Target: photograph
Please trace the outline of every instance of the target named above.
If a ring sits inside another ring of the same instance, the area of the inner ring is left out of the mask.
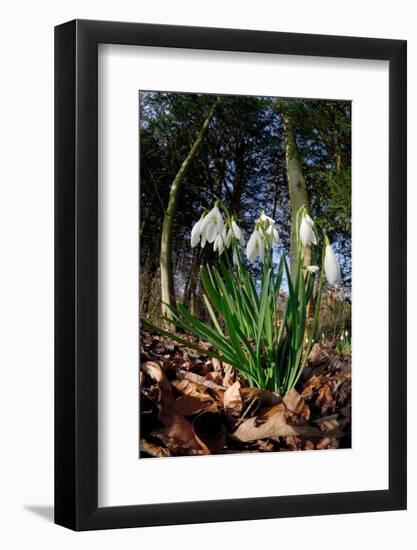
[[[351,298],[352,278],[351,255],[351,101],[343,100],[203,94],[162,91],[139,91],[140,291],[139,458],[287,451],[340,449],[351,447],[351,361],[352,353]]]

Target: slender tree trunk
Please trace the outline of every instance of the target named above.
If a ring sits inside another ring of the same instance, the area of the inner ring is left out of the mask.
[[[162,314],[172,320],[170,309],[164,304],[175,305],[175,297],[174,282],[172,260],[172,231],[174,219],[177,209],[178,199],[183,179],[186,172],[195,157],[202,142],[205,134],[213,117],[215,108],[218,102],[218,99],[213,105],[208,113],[192,147],[180,167],[177,174],[172,183],[170,191],[168,203],[163,222],[161,239],[160,262],[161,294],[161,302]]]
[[[194,251],[192,263],[187,281],[184,292],[184,304],[189,307],[191,303],[193,294],[198,283],[199,268],[201,260],[201,253],[202,249],[198,246]]]
[[[341,150],[336,137],[334,140],[333,153],[334,160],[336,176],[339,176],[342,170],[343,166],[343,162]]]
[[[297,262],[296,218],[296,213],[303,204],[309,210],[309,203],[306,182],[303,174],[293,127],[289,116],[284,113],[283,117],[286,153],[286,167],[290,201],[291,231],[290,260],[290,267],[292,276],[296,272]],[[311,249],[307,247],[303,249],[304,264],[307,266],[311,264]]]
[[[151,296],[154,286],[154,281],[156,276],[157,270],[157,258],[147,258],[145,263],[146,267],[141,276],[141,305],[140,309],[143,316],[148,317],[150,304]]]
[[[339,150],[337,149],[335,153],[335,164],[336,174],[339,175],[341,171],[342,165],[342,160],[341,155]]]

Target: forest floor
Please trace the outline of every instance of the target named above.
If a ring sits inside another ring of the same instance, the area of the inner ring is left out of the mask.
[[[165,337],[142,329],[141,335],[140,402],[140,457],[161,457],[218,454],[347,448],[351,447],[351,356],[336,353],[331,342],[325,341],[314,345],[302,377],[296,387],[282,398],[271,392],[247,387],[233,367],[202,355]],[[208,344],[199,342],[199,346],[208,348]]]

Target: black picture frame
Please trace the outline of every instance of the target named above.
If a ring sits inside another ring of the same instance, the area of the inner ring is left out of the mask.
[[[212,28],[204,28],[96,21],[75,20],[55,27],[55,392],[55,523],[76,530],[85,530],[147,526],[393,510],[406,509],[406,41]],[[98,244],[98,45],[102,43],[345,58],[389,61],[389,404],[389,488],[385,490],[269,497],[112,507],[98,507],[98,352],[97,348],[98,322],[97,308]]]

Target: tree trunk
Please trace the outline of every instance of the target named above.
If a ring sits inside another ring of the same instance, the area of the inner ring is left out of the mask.
[[[218,99],[213,105],[208,113],[193,145],[192,146],[187,156],[181,165],[176,176],[173,181],[171,186],[168,203],[163,222],[161,238],[160,263],[161,293],[161,303],[162,314],[172,320],[172,315],[169,308],[164,304],[175,305],[175,297],[174,282],[172,260],[172,233],[173,223],[177,209],[178,199],[182,182],[186,171],[196,155],[211,121],[213,117],[215,108],[218,102]]]
[[[290,201],[291,231],[290,260],[290,270],[293,277],[297,267],[297,248],[296,225],[296,213],[303,204],[309,211],[309,203],[306,182],[303,174],[293,127],[289,116],[284,113],[283,117],[286,153],[286,167]],[[304,261],[304,265],[307,266],[311,264],[311,249],[307,247],[302,250]]]
[[[334,162],[335,166],[335,170],[336,176],[339,176],[342,170],[343,166],[343,162],[341,150],[336,138],[334,139],[333,154]]]
[[[141,274],[141,282],[140,305],[140,309],[141,313],[144,317],[148,317],[152,291],[154,287],[153,283],[155,279],[157,271],[157,258],[152,257],[146,259],[145,268]]]
[[[202,249],[199,247],[197,247],[194,252],[193,256],[192,263],[187,281],[184,292],[184,305],[190,307],[192,301],[192,297],[195,291],[198,281],[199,268],[201,260],[201,253]]]

